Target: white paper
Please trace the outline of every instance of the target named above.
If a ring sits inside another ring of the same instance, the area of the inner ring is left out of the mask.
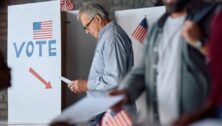
[[[67,84],[71,84],[72,81],[62,76],[60,76],[60,79]]]
[[[222,126],[222,120],[218,119],[204,119],[206,120],[199,121],[188,126]]]
[[[96,98],[91,96],[87,96],[75,104],[64,110],[61,115],[56,118],[53,122],[63,121],[66,122],[71,123],[69,124],[83,123],[88,121],[94,117],[98,114],[104,112],[117,103],[123,99],[123,96],[112,96],[96,97]]]

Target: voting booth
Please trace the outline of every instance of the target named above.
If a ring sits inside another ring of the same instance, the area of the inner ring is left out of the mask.
[[[50,2],[44,2],[40,3],[19,5],[9,6],[8,11],[8,64],[12,69],[12,87],[8,91],[8,122],[19,123],[48,123],[57,115],[61,113],[61,82],[59,78],[61,74],[61,18],[60,5],[59,1],[52,1]]]
[[[63,18],[63,15],[60,10],[60,1],[51,1],[47,2],[9,6],[8,11],[8,64],[12,69],[12,86],[8,91],[8,122],[11,123],[34,124],[45,124],[51,122],[56,117],[61,114],[63,108],[65,108],[73,104],[80,96],[71,92],[66,85],[62,83],[59,77],[62,75],[72,80],[79,79],[87,79],[96,46],[96,39],[86,34],[81,24],[76,18],[78,11],[72,11],[66,12],[66,18]],[[165,7],[156,7],[154,8],[147,8],[117,11],[115,13],[115,17],[118,24],[127,32],[133,43],[133,48],[135,60],[136,65],[142,53],[143,45],[137,42],[132,36],[133,31],[144,17],[146,14],[150,28],[165,11]]]
[[[138,64],[138,62],[142,53],[143,45],[142,43],[141,43],[132,36],[133,33],[139,24],[143,19],[144,18],[146,18],[146,21],[148,26],[147,30],[148,29],[146,37],[149,35],[149,31],[153,24],[156,23],[156,22],[165,11],[165,7],[163,6],[159,6],[161,7],[155,7],[145,8],[135,9],[116,11],[115,14],[115,18],[117,22],[126,32],[130,38],[132,42],[134,54],[134,64]],[[146,41],[146,38],[143,40],[143,44]]]

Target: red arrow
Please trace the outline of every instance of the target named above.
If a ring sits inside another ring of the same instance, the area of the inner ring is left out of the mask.
[[[30,66],[29,71],[31,73],[38,79],[46,86],[45,89],[49,89],[52,88],[50,81],[48,82],[41,77],[35,70],[34,72],[34,68],[33,70]]]

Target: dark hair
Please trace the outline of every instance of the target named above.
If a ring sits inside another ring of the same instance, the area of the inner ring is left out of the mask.
[[[168,13],[177,12],[184,11],[182,10],[187,9],[188,5],[189,5],[191,0],[176,0],[175,3],[171,4],[167,4],[165,1],[166,8]]]
[[[7,3],[7,0],[0,0],[0,9],[7,5],[8,1]]]

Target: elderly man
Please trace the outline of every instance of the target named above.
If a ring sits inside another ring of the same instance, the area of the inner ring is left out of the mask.
[[[184,39],[181,35],[182,27],[185,21],[187,14],[186,8],[189,3],[189,0],[164,0],[165,6],[166,4],[167,11],[150,30],[148,40],[146,44],[145,42],[144,49],[143,57],[141,60],[139,65],[135,66],[132,70],[121,83],[119,90],[110,91],[110,95],[119,95],[121,94],[126,96],[122,103],[133,101],[138,98],[142,91],[146,91],[147,101],[148,114],[147,121],[155,121],[160,123],[163,125],[171,125],[181,114],[194,111],[198,109],[206,98],[208,94],[209,78],[207,69],[207,65],[205,61],[205,57],[195,48],[189,45]],[[118,108],[122,104],[120,103],[114,107],[114,109]]]
[[[7,65],[4,58],[2,53],[0,51],[0,90],[8,88],[11,84],[10,80],[11,81],[10,69]]]
[[[96,3],[84,3],[81,7],[78,16],[78,18],[81,22],[86,32],[92,36],[97,39],[97,44],[88,80],[77,80],[73,81],[71,85],[69,85],[70,89],[75,93],[80,93],[88,91],[88,95],[98,96],[102,96],[109,90],[118,87],[119,83],[130,69],[133,65],[133,56],[132,43],[130,39],[123,29],[113,21],[110,20],[108,16],[109,16],[108,12],[100,5]]]
[[[92,36],[97,39],[97,45],[95,51],[94,56],[89,75],[88,80],[74,80],[69,86],[72,92],[76,93],[80,93],[87,92],[88,96],[99,97],[106,95],[106,92],[110,90],[118,87],[120,82],[131,68],[133,65],[133,54],[132,43],[130,39],[124,30],[118,25],[114,21],[110,21],[109,14],[104,7],[99,4],[90,2],[88,3],[84,3],[81,7],[78,14],[78,18],[81,22],[87,34]]]

